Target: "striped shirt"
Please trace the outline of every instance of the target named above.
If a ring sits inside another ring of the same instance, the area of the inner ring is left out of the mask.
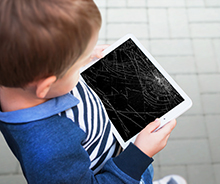
[[[77,85],[70,93],[75,96],[81,102],[77,105],[61,113],[60,115],[65,116],[69,118],[76,123],[77,123],[80,128],[85,132],[87,136],[85,140],[84,140],[82,144],[85,149],[88,153],[91,161],[90,169],[94,170],[94,174],[101,170],[101,169],[108,159],[117,155],[120,151],[120,147],[115,138],[112,132],[112,126],[110,120],[104,107],[98,96],[96,94],[85,82],[81,77]]]

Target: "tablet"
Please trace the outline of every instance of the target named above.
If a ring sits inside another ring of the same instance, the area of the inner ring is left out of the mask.
[[[170,121],[176,118],[192,106],[192,102],[186,94],[168,74],[142,45],[132,34],[128,34],[110,46],[103,52],[105,56],[102,59],[94,61],[81,69],[81,74],[87,84],[95,91],[102,101],[106,109],[113,126],[113,131],[117,139],[124,149],[129,143],[134,141],[139,132],[147,125],[157,118],[161,118],[161,123],[160,128]]]

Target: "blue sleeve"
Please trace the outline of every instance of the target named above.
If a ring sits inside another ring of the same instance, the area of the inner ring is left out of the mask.
[[[143,173],[147,168],[153,161],[153,159],[144,154],[141,150],[137,148],[134,144],[130,143],[130,145],[126,148],[124,152],[121,153],[118,157],[114,158],[114,161],[117,166],[124,172],[133,178],[137,180],[140,180]]]
[[[64,124],[61,117],[59,120],[53,119],[55,120],[46,123],[42,122],[31,123],[31,125],[25,124],[11,127],[9,129],[11,140],[7,142],[17,149],[17,157],[21,164],[22,169],[29,184],[39,184],[43,183],[58,184],[60,183],[71,184],[77,183],[82,184],[111,184],[115,183],[120,184],[132,184],[139,183],[142,174],[153,160],[143,153],[135,146],[131,144],[118,156],[109,160],[98,174],[94,175],[93,171],[89,169],[91,163],[88,154],[80,143],[85,139],[85,133],[76,125],[70,120],[67,122],[66,118]]]

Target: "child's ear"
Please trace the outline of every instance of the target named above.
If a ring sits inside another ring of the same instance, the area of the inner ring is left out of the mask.
[[[45,97],[49,91],[51,86],[56,80],[57,79],[56,76],[51,76],[45,79],[43,79],[37,82],[36,92],[36,96],[39,98],[45,98]]]

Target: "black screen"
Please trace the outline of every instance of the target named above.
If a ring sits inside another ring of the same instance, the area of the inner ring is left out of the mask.
[[[125,142],[142,130],[146,125],[165,114],[179,104],[184,100],[174,88],[170,84],[167,80],[136,45],[130,38],[113,51],[112,51],[81,74],[87,83],[98,95],[102,101],[112,122]]]

